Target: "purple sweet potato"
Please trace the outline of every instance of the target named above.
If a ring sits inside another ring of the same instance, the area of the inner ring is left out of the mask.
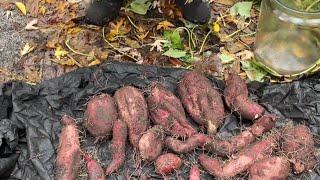
[[[117,120],[118,116],[117,109],[115,102],[113,98],[107,94],[101,94],[90,99],[88,103],[87,108],[85,113],[86,119],[84,123],[85,128],[89,131],[92,136],[98,137],[111,136],[112,132],[113,123]]]
[[[162,152],[164,141],[165,136],[163,127],[161,126],[154,126],[154,127],[150,129],[140,138],[139,143],[139,148],[140,154],[143,160],[150,161],[152,161],[156,159]]]
[[[261,136],[266,132],[270,131],[274,126],[277,118],[273,115],[266,115],[255,121],[255,122],[249,129],[240,133],[239,135],[235,136],[228,140],[221,140],[217,138],[214,139],[206,144],[205,149],[211,152],[217,153],[220,155],[225,156],[230,155],[246,147],[256,140],[256,138]]]
[[[193,165],[190,170],[189,175],[189,180],[200,180],[200,170],[198,166],[194,165]]]
[[[187,111],[191,116],[198,124],[206,126],[208,134],[215,134],[222,123],[223,123],[225,114],[223,101],[221,95],[218,90],[216,90],[212,83],[206,77],[195,72],[186,72],[183,76],[178,86],[178,92],[180,96],[182,104],[183,104]]]
[[[110,148],[111,148],[112,157],[112,161],[108,166],[105,173],[106,175],[110,175],[112,173],[118,170],[124,163],[126,156],[125,158],[126,144],[127,136],[128,136],[126,123],[121,120],[116,120],[118,121],[115,121],[113,129],[113,135],[111,144]]]
[[[195,134],[187,139],[186,141],[182,141],[172,137],[167,137],[165,141],[165,144],[169,149],[178,154],[186,153],[190,152],[194,150],[198,147],[202,147],[207,143],[211,141],[211,138],[204,134]]]
[[[90,155],[85,155],[84,158],[86,162],[86,166],[88,174],[88,180],[105,180],[105,176],[103,168],[101,167],[99,163],[94,160]]]
[[[224,91],[225,101],[228,107],[231,108],[234,101],[237,96],[242,95],[245,97],[248,97],[249,95],[249,94],[246,82],[238,75],[236,74],[229,74],[227,79],[226,80],[226,87]]]
[[[249,99],[248,94],[248,90],[247,86],[245,82],[239,75],[235,74],[230,74],[226,81],[226,87],[224,91],[225,102],[230,109],[235,111],[240,116],[245,119],[252,120],[259,118],[264,114],[265,110],[262,106],[255,102]]]
[[[260,160],[253,164],[249,170],[250,178],[250,180],[283,180],[287,179],[291,169],[290,167],[290,163],[288,161],[286,157],[271,157]]]
[[[316,163],[315,152],[315,147],[313,137],[308,127],[304,125],[298,125],[296,126],[288,125],[284,128],[283,135],[283,140],[282,149],[284,153],[288,158],[291,163],[293,164],[293,168],[294,172],[298,174],[308,170],[312,170]]]
[[[174,94],[167,90],[163,87],[158,84],[153,86],[151,90],[150,95],[147,100],[151,118],[154,124],[162,125],[166,130],[170,132],[170,134],[174,136],[185,137],[189,137],[197,132],[195,130],[188,121],[185,114],[183,107],[180,101]]]
[[[227,162],[223,165],[219,162],[219,160],[212,158],[204,154],[200,155],[198,160],[205,170],[210,174],[218,178],[231,178],[242,172],[246,171],[249,167],[257,161],[263,159],[263,158],[271,156],[273,150],[275,149],[278,138],[274,136],[269,136],[268,138],[264,139],[257,143],[245,149],[236,156],[236,158],[231,160]]]
[[[162,175],[166,175],[171,173],[176,170],[180,168],[183,162],[181,158],[176,155],[171,153],[166,153],[168,154],[164,154],[158,157],[155,163],[156,172]]]
[[[138,89],[131,86],[126,86],[116,91],[116,92],[114,96],[116,103],[118,106],[118,111],[120,118],[121,119],[127,124],[129,135],[129,139],[131,144],[136,148],[138,148],[139,140],[143,134],[148,128],[150,124],[150,122],[148,118],[148,111],[147,104],[143,95]]]
[[[73,118],[70,117],[66,115],[62,117],[62,122],[64,126],[62,129],[60,136],[59,142],[59,146],[57,154],[56,165],[57,170],[56,175],[56,179],[61,180],[72,180],[76,178],[80,165],[81,156],[80,152],[81,152],[80,148],[79,135],[77,127]]]

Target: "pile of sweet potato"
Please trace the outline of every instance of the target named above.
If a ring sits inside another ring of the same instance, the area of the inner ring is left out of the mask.
[[[85,160],[89,179],[103,179],[107,176],[118,171],[127,159],[126,150],[128,145],[132,145],[137,153],[139,160],[154,164],[155,171],[164,177],[178,170],[182,165],[187,163],[182,154],[192,153],[197,149],[201,148],[203,153],[198,156],[198,165],[193,163],[190,169],[190,180],[196,180],[201,179],[201,169],[217,178],[231,178],[248,171],[250,179],[285,179],[291,171],[291,165],[294,173],[300,173],[312,169],[316,162],[313,136],[306,125],[289,125],[280,129],[274,128],[278,117],[267,112],[264,107],[249,98],[249,92],[245,81],[235,74],[229,74],[224,91],[216,87],[204,76],[195,72],[187,72],[182,77],[177,89],[177,95],[158,83],[153,83],[145,94],[141,90],[131,86],[125,86],[116,91],[113,97],[107,94],[102,94],[92,97],[88,102],[83,125],[90,134],[98,139],[108,140],[111,138],[110,150],[112,155],[112,162],[103,169],[100,164],[89,155],[82,152],[80,148],[79,131],[74,119],[66,115],[62,119],[63,127],[59,144],[56,165],[56,179],[76,179],[82,155]],[[239,117],[252,121],[252,125],[237,135],[228,139],[220,139],[217,133],[224,120],[227,111],[231,113],[235,112]],[[220,161],[227,157],[233,157],[223,163]],[[146,175],[141,179],[149,179]],[[188,120],[188,114],[192,120]]]

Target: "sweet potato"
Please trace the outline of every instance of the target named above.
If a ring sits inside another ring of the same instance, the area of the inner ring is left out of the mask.
[[[286,157],[271,157],[260,160],[253,164],[249,170],[250,178],[250,180],[285,180],[288,176],[291,170],[290,165]]]
[[[216,90],[212,83],[206,77],[195,72],[186,72],[183,76],[178,86],[178,92],[180,96],[182,104],[183,104],[187,111],[191,116],[198,124],[206,126],[208,134],[215,134],[222,123],[223,123],[225,114],[223,101],[221,95],[218,90]]]
[[[174,152],[179,154],[191,152],[192,151],[198,147],[202,147],[207,143],[211,141],[211,138],[204,134],[195,134],[187,139],[186,141],[182,141],[172,137],[167,137],[165,141],[165,143],[166,147],[167,147]]]
[[[245,82],[239,75],[235,74],[229,74],[229,75],[226,81],[226,87],[224,91],[225,102],[230,109],[236,111],[241,117],[245,119],[254,120],[262,116],[265,111],[265,109],[257,103],[249,99],[249,95],[247,86]]]
[[[90,134],[96,137],[111,136],[112,132],[112,129],[114,121],[117,120],[118,116],[117,109],[115,102],[113,98],[107,94],[103,94],[96,96],[89,100],[85,114],[86,118],[84,122],[84,127],[88,130]]]
[[[59,146],[57,154],[56,165],[57,170],[56,175],[56,179],[61,180],[72,180],[76,178],[78,170],[80,166],[81,155],[80,154],[80,146],[78,129],[77,128],[74,119],[66,115],[62,117],[62,122],[64,126],[62,129],[60,136],[59,142]]]
[[[227,79],[226,80],[226,87],[224,91],[225,101],[228,107],[231,108],[234,101],[237,96],[242,95],[245,97],[248,97],[249,95],[249,94],[246,82],[242,79],[239,75],[231,73],[232,74],[229,74]]]
[[[111,147],[112,158],[112,162],[107,166],[105,174],[108,175],[109,175],[119,169],[123,164],[125,160],[126,141],[127,137],[127,128],[126,123],[121,120],[116,120],[118,121],[115,121],[113,129],[113,135],[111,144],[110,149]]]
[[[129,139],[131,144],[136,148],[138,148],[139,140],[144,132],[149,128],[150,122],[148,118],[148,111],[147,104],[143,95],[139,90],[131,86],[125,86],[116,91],[115,95],[114,96],[116,103],[118,106],[118,110],[120,118],[127,124],[129,135]]]
[[[231,138],[232,139],[226,140],[221,140],[217,138],[213,138],[213,140],[209,142],[205,145],[205,149],[211,152],[217,153],[222,156],[230,155],[246,147],[253,142],[256,138],[260,136],[264,133],[269,131],[274,127],[277,118],[273,115],[265,115],[256,121],[248,130],[244,131],[238,135]]]
[[[162,175],[166,175],[169,174],[178,169],[181,167],[182,163],[183,162],[181,158],[176,155],[171,153],[167,153],[162,155],[157,158],[155,164],[156,172]]]
[[[270,156],[273,150],[276,146],[276,143],[278,139],[273,136],[271,136],[245,149],[236,156],[236,158],[229,161],[222,166],[219,160],[210,157],[204,154],[201,154],[198,159],[200,163],[203,167],[209,174],[213,175],[218,178],[229,178],[234,177],[234,176],[247,170],[252,164],[261,159]]]
[[[154,127],[150,129],[140,138],[139,143],[139,148],[140,154],[143,160],[150,161],[152,161],[156,159],[162,152],[162,150],[164,142],[163,142],[165,137],[164,130],[162,126],[154,126]]]
[[[197,132],[195,130],[188,121],[185,114],[183,107],[180,101],[174,94],[167,90],[163,87],[158,84],[153,86],[151,89],[150,95],[147,100],[150,114],[152,120],[154,124],[162,125],[164,127],[169,131],[171,135],[182,137],[189,137]]]
[[[200,180],[200,170],[198,166],[194,165],[193,165],[190,170],[189,179],[190,180]]]
[[[284,128],[283,135],[283,140],[282,149],[285,154],[289,159],[289,160],[293,165],[293,169],[296,174],[301,173],[307,170],[312,170],[316,163],[315,153],[315,149],[313,137],[308,127],[304,125],[298,125],[296,126],[288,125]]]
[[[254,120],[259,118],[264,114],[265,110],[262,106],[255,102],[254,102],[247,97],[246,97],[242,95],[236,97],[234,102],[233,103],[233,110],[242,118],[250,120]]]
[[[88,174],[88,180],[105,180],[104,170],[103,169],[98,162],[97,162],[89,155],[85,155],[84,158],[86,162],[86,166]]]

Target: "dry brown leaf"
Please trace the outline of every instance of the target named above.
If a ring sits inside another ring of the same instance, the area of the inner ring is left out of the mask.
[[[175,27],[175,25],[170,22],[166,20],[164,21],[163,21],[159,23],[158,24],[156,29],[158,30],[163,29],[165,30],[170,29]]]
[[[25,28],[25,30],[35,30],[40,29],[34,25],[37,25],[38,21],[38,19],[34,19],[28,23]]]

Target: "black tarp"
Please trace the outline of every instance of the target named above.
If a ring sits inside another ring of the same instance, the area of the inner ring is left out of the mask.
[[[86,103],[91,96],[103,92],[112,94],[120,87],[126,85],[132,85],[145,90],[151,82],[157,81],[163,84],[170,90],[174,92],[181,75],[187,70],[171,68],[162,68],[151,66],[145,66],[128,63],[110,62],[99,66],[88,68],[82,68],[58,78],[46,81],[34,86],[18,81],[9,82],[0,86],[0,179],[22,179],[27,180],[54,179],[54,166],[59,136],[61,128],[60,119],[62,115],[67,114],[75,118],[79,125],[82,138],[82,149],[94,153],[99,159],[103,165],[107,165],[111,159],[108,146],[108,141],[103,141],[94,145],[94,139],[81,128],[81,124]],[[278,84],[272,85],[257,83],[250,83],[251,98],[256,99],[270,111],[283,117],[279,124],[293,120],[294,122],[307,124],[315,135],[316,143],[319,149],[320,119],[320,74],[309,78],[285,84]],[[143,172],[154,178],[162,178],[154,173],[153,164],[141,164],[141,168],[134,168],[138,161],[133,161],[135,154],[130,148],[127,153],[127,160],[124,166],[118,174],[107,179],[123,179],[130,174],[133,179]],[[239,131],[240,127],[237,118],[232,115],[228,115],[225,123],[219,131],[224,136],[229,136]],[[188,159],[181,170],[177,171],[173,178],[182,177],[186,178],[190,164],[196,163],[197,152],[191,155],[183,155],[183,158]],[[290,175],[290,179],[320,179],[320,160],[314,170],[299,176]],[[212,82],[223,91],[224,85],[222,81],[212,78]],[[78,178],[83,180],[85,172]],[[203,179],[208,179],[209,175],[204,175]]]

